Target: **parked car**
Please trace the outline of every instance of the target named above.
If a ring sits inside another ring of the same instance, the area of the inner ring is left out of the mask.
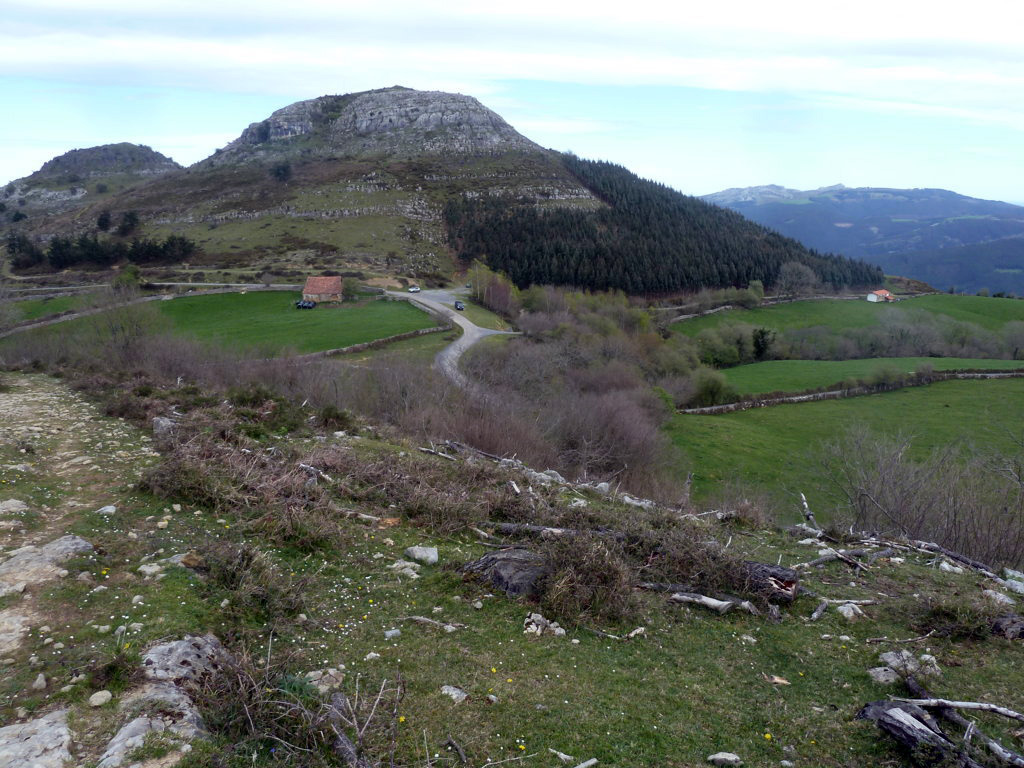
[[[408,292],[413,293],[417,293],[421,291],[420,287],[416,285],[413,285],[408,288]]]
[[[455,301],[454,306],[455,310],[461,311],[465,311],[465,306],[463,302],[459,301]]]
[[[312,309],[316,307],[316,302],[312,301],[304,300],[300,300],[295,303],[296,309]]]

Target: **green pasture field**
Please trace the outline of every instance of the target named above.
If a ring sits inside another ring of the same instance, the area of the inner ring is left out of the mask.
[[[169,319],[177,331],[218,345],[280,353],[287,349],[307,353],[344,347],[436,325],[431,317],[404,301],[372,301],[338,305],[318,305],[314,310],[297,310],[293,304],[302,297],[299,293],[282,291],[258,291],[246,293],[231,293],[184,297],[159,303],[160,312]]]
[[[1024,368],[1024,360],[949,358],[915,357],[898,358],[874,358],[834,361],[788,360],[768,361],[722,369],[722,373],[733,388],[741,395],[756,394],[780,391],[795,392],[832,385],[850,378],[864,379],[881,370],[893,370],[903,373],[913,373],[919,366],[930,365],[937,371],[966,369],[987,370],[993,369],[1010,370]]]
[[[793,302],[750,309],[734,309],[672,324],[672,329],[693,337],[704,329],[739,323],[769,328],[779,331],[824,326],[834,331],[871,326],[878,323],[880,319],[898,313],[914,314],[924,312],[947,316],[955,320],[974,323],[990,330],[997,330],[1010,321],[1024,321],[1024,301],[1012,299],[932,294],[889,304],[870,303],[865,300],[813,300]]]
[[[694,475],[694,493],[697,498],[708,498],[733,483],[760,488],[789,500],[794,518],[797,513],[796,500],[800,491],[807,493],[820,517],[829,518],[831,497],[825,474],[819,461],[824,443],[840,439],[851,427],[866,426],[885,435],[904,434],[914,437],[913,452],[920,457],[937,447],[957,442],[972,443],[988,448],[1009,450],[1012,446],[1010,430],[1024,426],[1024,379],[981,381],[948,381],[881,394],[837,400],[783,405],[718,415],[676,415],[668,422],[667,433],[684,454]]]
[[[17,316],[18,321],[28,321],[59,314],[68,310],[76,309],[88,304],[93,297],[89,294],[74,294],[42,299],[29,299],[11,303]]]

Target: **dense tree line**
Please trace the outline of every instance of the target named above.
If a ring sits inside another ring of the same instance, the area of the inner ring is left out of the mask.
[[[100,239],[95,235],[83,234],[76,238],[53,237],[45,251],[24,234],[10,231],[4,243],[13,268],[19,270],[38,268],[60,270],[75,267],[101,268],[124,262],[136,264],[174,263],[186,260],[198,252],[198,247],[194,242],[182,236],[172,235],[161,241],[142,238],[137,238],[128,243],[121,240]]]
[[[831,287],[877,285],[883,280],[880,268],[861,261],[816,253],[797,242],[751,222],[736,213],[684,195],[663,185],[639,178],[621,166],[564,155],[565,166],[606,205],[596,211],[565,207],[538,208],[531,200],[497,197],[452,199],[444,210],[450,242],[464,260],[482,259],[492,268],[506,273],[520,287],[536,284],[560,284],[595,289],[621,289],[631,294],[664,293],[708,287],[745,286],[755,279],[773,286],[784,262],[798,262],[812,269],[820,282]]]

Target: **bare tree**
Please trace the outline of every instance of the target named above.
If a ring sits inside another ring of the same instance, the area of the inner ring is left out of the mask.
[[[789,261],[781,265],[775,284],[776,292],[781,295],[793,297],[812,293],[818,285],[818,277],[811,268],[801,262]]]

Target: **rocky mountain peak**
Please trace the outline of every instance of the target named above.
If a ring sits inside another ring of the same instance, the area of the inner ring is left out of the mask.
[[[144,175],[158,175],[180,169],[179,165],[171,159],[147,146],[124,142],[69,151],[48,161],[36,172],[28,177],[29,181],[67,177],[77,177],[81,179],[124,173]]]
[[[298,153],[323,155],[375,156],[388,155],[402,157],[441,154],[496,154],[514,151],[540,151],[540,147],[517,132],[499,115],[483,106],[477,99],[465,95],[433,91],[422,91],[396,86],[389,88],[345,95],[330,95],[295,103],[276,111],[266,120],[251,124],[239,137],[206,161],[218,164],[231,160],[271,158]]]

